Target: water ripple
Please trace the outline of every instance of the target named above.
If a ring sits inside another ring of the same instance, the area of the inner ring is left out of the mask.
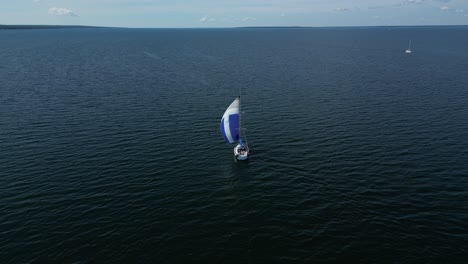
[[[357,29],[287,29],[136,30],[18,31],[0,32],[2,55],[0,97],[0,220],[0,257],[5,263],[96,262],[150,262],[167,263],[190,262],[274,263],[295,262],[442,262],[447,259],[461,263],[466,260],[468,208],[466,199],[468,134],[466,97],[468,80],[461,72],[468,42],[464,28]],[[233,161],[232,146],[224,143],[219,133],[218,123],[225,108],[240,91],[243,99],[243,123],[252,152],[251,161],[243,163]],[[397,49],[409,36],[421,38],[421,46],[410,58]],[[434,34],[447,37],[434,39]]]

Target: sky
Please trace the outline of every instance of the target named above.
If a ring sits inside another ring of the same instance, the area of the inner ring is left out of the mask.
[[[41,25],[79,25],[148,28],[204,28],[227,27],[260,26],[309,26],[313,27],[334,26],[388,26],[411,25],[468,25],[468,0],[199,0],[195,1],[185,0],[0,0],[0,24]]]

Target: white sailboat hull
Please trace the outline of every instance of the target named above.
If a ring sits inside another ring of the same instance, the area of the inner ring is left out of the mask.
[[[234,156],[239,160],[247,160],[249,155],[249,151],[247,147],[242,147],[239,143],[234,149]]]

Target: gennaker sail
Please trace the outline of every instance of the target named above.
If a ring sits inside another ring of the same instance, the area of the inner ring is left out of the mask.
[[[229,106],[224,113],[220,123],[220,130],[222,135],[226,142],[231,144],[237,142],[239,143],[234,149],[234,153],[235,157],[239,160],[248,160],[249,151],[248,146],[242,142],[241,131],[241,122],[240,99],[239,95]]]
[[[226,142],[231,144],[239,140],[240,132],[240,125],[239,121],[240,117],[240,97],[237,97],[230,105],[226,110],[221,120],[220,129],[223,136]]]

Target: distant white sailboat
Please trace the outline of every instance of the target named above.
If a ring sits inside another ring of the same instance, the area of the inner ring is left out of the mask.
[[[404,51],[406,52],[404,53],[411,54],[412,53],[411,48],[411,40],[410,40],[408,49]]]
[[[249,156],[249,150],[248,145],[243,143],[241,135],[241,111],[240,96],[238,96],[230,105],[225,111],[221,120],[220,127],[221,133],[227,143],[231,144],[237,142],[238,142],[237,146],[234,149],[234,156],[239,160],[247,160]]]

